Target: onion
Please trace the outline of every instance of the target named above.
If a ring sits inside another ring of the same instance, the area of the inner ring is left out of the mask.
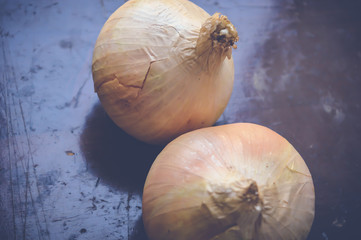
[[[311,175],[303,159],[288,141],[273,131],[263,126],[247,123],[239,123],[200,129],[185,134],[177,138],[167,145],[158,156],[150,169],[145,183],[143,195],[143,219],[146,232],[151,240],[178,240],[183,239],[210,240],[223,239],[232,240],[257,239],[274,240],[306,239],[312,224],[314,216],[315,193]]]
[[[97,39],[93,54],[92,70],[95,90],[105,110],[114,122],[125,131],[136,138],[149,143],[156,144],[166,143],[185,132],[204,127],[211,126],[222,114],[229,100],[233,88],[234,72],[233,60],[231,54],[238,37],[236,29],[226,17],[217,13],[211,16],[198,6],[186,0],[132,0],[127,2],[115,11],[106,22]]]

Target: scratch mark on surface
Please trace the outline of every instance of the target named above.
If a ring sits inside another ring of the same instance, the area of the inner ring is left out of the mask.
[[[2,85],[1,89],[3,89],[2,94],[4,103],[5,111],[5,119],[7,120],[6,125],[6,130],[7,142],[6,140],[7,145],[8,155],[7,153],[9,168],[9,172],[10,192],[10,196],[12,215],[12,225],[13,229],[12,234],[13,232],[13,236],[16,240],[16,228],[15,217],[14,196],[14,188],[13,177],[12,172],[13,172],[11,160],[10,141],[10,130],[8,122],[9,118],[10,120],[9,111],[9,105],[7,101],[7,97],[9,94],[7,90],[8,89],[7,85],[7,81],[5,81],[6,77],[5,74],[5,70],[4,72],[3,70],[1,86]],[[4,63],[5,61],[5,47],[2,48],[3,57]],[[4,40],[2,37],[2,46],[4,46]]]
[[[100,177],[98,177],[96,182],[95,187],[98,187],[100,181]]]
[[[78,107],[79,101],[82,94],[82,92],[87,83],[91,77],[91,73],[89,65],[90,65],[92,57],[92,51],[89,51],[88,54],[87,59],[83,65],[81,70],[76,78],[76,81],[74,82],[80,82],[80,80],[85,78],[85,79],[75,94],[71,100],[62,105],[58,105],[57,108],[61,110],[62,109],[69,107],[73,104],[73,107],[76,108]]]
[[[66,217],[56,218],[58,219],[53,219],[52,222],[57,222],[61,221],[68,220],[79,217],[81,215],[76,215],[74,216]]]
[[[88,80],[88,78],[82,83],[81,87],[78,90],[76,94],[72,99],[73,100],[69,101],[62,105],[56,107],[59,109],[63,109],[69,107],[73,104],[73,106],[75,109],[78,105],[80,97],[82,93],[82,91],[86,84]]]
[[[7,122],[8,151],[10,175],[12,214],[14,239],[21,234],[23,239],[26,239],[28,229],[29,213],[31,209],[34,213],[35,226],[39,239],[49,238],[48,226],[42,201],[40,201],[40,208],[42,215],[45,231],[42,230],[39,214],[34,199],[32,187],[33,183],[30,178],[34,178],[35,186],[39,199],[41,199],[38,177],[36,172],[31,143],[27,124],[26,124],[22,101],[19,94],[19,90],[13,61],[11,60],[10,50],[6,41],[2,38],[2,49],[3,61],[6,63],[3,75],[3,79],[6,83],[5,92]],[[21,232],[18,232],[17,214],[19,214],[21,225]],[[22,142],[21,137],[25,135],[25,146]],[[12,178],[14,170],[16,178]],[[30,163],[32,163],[33,171],[30,168]],[[10,94],[9,89],[15,92]],[[16,188],[17,195],[15,198],[15,189]],[[24,187],[23,192],[21,187]],[[17,165],[19,161],[20,166]]]
[[[128,192],[127,200],[127,204],[126,208],[127,212],[127,231],[128,239],[129,239],[131,234],[130,223],[130,203],[132,196],[132,192]]]
[[[55,3],[52,3],[48,5],[44,6],[45,9],[50,8],[59,4],[58,2],[53,2]]]

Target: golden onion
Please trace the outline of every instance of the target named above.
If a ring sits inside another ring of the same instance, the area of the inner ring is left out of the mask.
[[[239,123],[200,129],[185,134],[177,138],[167,145],[157,157],[150,170],[145,183],[143,197],[143,220],[146,231],[151,240],[214,240],[218,239],[227,240],[253,239],[262,240],[277,240],[306,239],[312,224],[314,216],[315,193],[311,175],[302,157],[287,140],[268,128],[258,125],[246,123]]]
[[[186,0],[130,0],[115,11],[106,22],[101,31],[96,42],[93,55],[92,70],[95,90],[105,110],[115,123],[129,134],[143,141],[154,144],[166,143],[185,132],[204,127],[211,126],[220,117],[228,102],[233,88],[234,72],[233,60],[231,55],[234,44],[238,39],[237,31],[227,18],[217,13],[211,16],[202,9],[191,2]]]

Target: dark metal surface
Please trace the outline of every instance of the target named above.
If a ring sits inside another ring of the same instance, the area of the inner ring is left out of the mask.
[[[99,32],[107,17],[125,1],[101,0],[56,1],[52,0],[10,0],[0,2],[0,202],[0,239],[123,239],[146,240],[141,218],[141,197],[143,184],[149,167],[161,148],[147,145],[134,140],[116,127],[103,111],[93,90],[91,71],[92,49]],[[236,75],[234,92],[227,109],[217,123],[252,122],[264,125],[278,132],[290,141],[305,159],[313,176],[316,193],[316,217],[308,239],[361,239],[361,232],[358,228],[361,211],[361,107],[361,6],[360,1],[312,0],[279,1],[197,0],[198,4],[211,14],[217,11],[228,16],[237,28],[240,36],[238,47],[234,52]]]

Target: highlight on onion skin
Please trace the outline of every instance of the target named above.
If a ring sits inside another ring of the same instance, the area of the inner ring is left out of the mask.
[[[306,239],[311,227],[314,217],[315,195],[312,177],[304,160],[291,144],[284,138],[275,132],[263,126],[247,123],[238,123],[200,129],[185,134],[170,142],[158,156],[154,162],[149,172],[145,183],[143,195],[143,220],[146,231],[151,240],[182,240],[186,239],[209,240],[223,239],[230,240],[250,239],[265,240],[275,240]]]
[[[237,31],[228,18],[217,13],[211,16],[202,9],[191,2],[186,0],[130,0],[115,11],[105,23],[97,39],[93,54],[92,71],[95,90],[106,112],[116,124],[126,132],[139,140],[153,144],[163,144],[188,131],[213,125],[223,112],[232,93],[234,77],[234,68],[232,56],[232,49],[236,48],[235,43],[238,39]]]

